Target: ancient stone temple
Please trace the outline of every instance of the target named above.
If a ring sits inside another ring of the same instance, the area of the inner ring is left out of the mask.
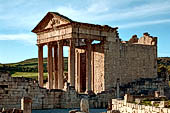
[[[48,61],[47,65],[48,71],[48,89],[64,89],[64,82],[63,69],[64,65],[63,58],[63,46],[69,46],[68,65],[68,83],[75,88],[77,92],[85,92],[92,91],[98,93],[109,89],[116,86],[118,80],[120,83],[120,85],[125,84],[141,77],[144,78],[152,78],[157,76],[157,38],[151,36],[147,33],[144,33],[143,37],[139,38],[135,35],[128,41],[122,41],[119,37],[117,27],[113,28],[109,26],[105,25],[104,26],[92,24],[77,22],[70,19],[58,13],[54,12],[49,12],[32,31],[37,34],[38,56],[39,60],[38,64],[39,74],[38,78],[40,87],[43,87],[43,46],[47,45],[48,49]]]

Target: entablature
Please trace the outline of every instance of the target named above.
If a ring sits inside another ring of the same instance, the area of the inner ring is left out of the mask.
[[[86,23],[82,23],[74,21],[73,21],[70,19],[57,13],[49,12],[32,31],[33,32],[37,34],[37,44],[47,43],[52,41],[56,41],[69,39],[73,38],[78,39],[82,39],[97,40],[102,41],[106,39],[107,37],[111,38],[115,38],[115,34],[117,34],[117,29],[119,28],[113,28],[109,26],[105,25],[104,26],[92,24]]]

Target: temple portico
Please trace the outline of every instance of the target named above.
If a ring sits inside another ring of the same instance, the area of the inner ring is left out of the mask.
[[[63,40],[53,42],[49,42],[46,44],[37,44],[38,46],[38,67],[39,73],[38,78],[39,84],[42,88],[43,86],[43,50],[43,46],[47,45],[48,51],[47,63],[48,75],[48,81],[47,88],[50,89],[63,89],[64,87],[64,79],[63,77],[64,67],[63,50],[64,42],[68,43],[69,48],[68,63],[68,81],[70,84],[70,86],[74,86],[75,88],[75,40],[73,39],[68,39],[67,41],[63,41]],[[89,76],[86,76],[86,84],[89,90],[91,89],[90,83],[88,83],[88,81],[90,82],[91,80],[90,75],[91,77],[91,65],[90,61],[91,57],[91,45],[89,41],[87,41],[86,44],[88,45],[86,51],[87,56],[86,59],[88,65],[86,66],[86,70],[90,70],[85,73]]]
[[[95,25],[75,22],[57,13],[49,12],[44,18],[44,19],[31,31],[37,34],[38,56],[38,68],[39,72],[38,77],[39,84],[42,88],[44,84],[43,81],[43,46],[47,45],[48,49],[47,67],[48,71],[48,79],[47,88],[50,89],[63,89],[64,87],[64,75],[63,77],[64,69],[63,46],[68,46],[69,48],[68,61],[68,81],[66,82],[70,83],[70,86],[75,87],[76,90],[80,92],[85,92],[91,91],[94,84],[92,73],[92,58],[91,60],[92,54],[92,41],[95,40],[103,41],[105,37],[104,30],[102,26]],[[116,30],[106,26],[104,27],[108,28],[105,30]],[[91,28],[98,30],[96,31],[90,31]],[[81,53],[75,51],[81,51],[85,52]],[[87,33],[82,30],[88,30]]]
[[[49,42],[45,44],[37,44],[38,48],[38,72],[39,70],[38,77],[39,86],[44,87],[43,78],[44,80],[43,73],[43,47],[46,45],[48,49],[47,65],[48,73],[48,77],[47,88],[50,89],[63,89],[64,87],[64,67],[63,50],[63,46],[69,46],[68,63],[68,83],[70,83],[70,86],[76,87],[75,86],[76,66],[75,61],[76,45],[75,39],[69,39],[65,40],[61,40],[57,41]],[[89,70],[87,71],[86,72],[86,85],[87,89],[85,90],[91,90],[91,42],[93,41],[89,40],[85,40],[85,43],[87,46],[85,50],[86,56],[86,64],[85,70]],[[76,62],[79,63],[80,66],[80,62]],[[77,74],[77,75],[81,76],[78,74]]]

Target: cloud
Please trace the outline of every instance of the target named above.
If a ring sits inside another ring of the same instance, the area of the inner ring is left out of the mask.
[[[23,41],[27,43],[34,44],[36,43],[36,36],[32,34],[0,34],[0,40],[18,40]]]
[[[142,26],[149,25],[159,24],[166,23],[170,22],[170,19],[163,19],[161,20],[154,20],[150,21],[136,22],[130,23],[122,25],[116,25],[120,28],[129,28]]]
[[[64,5],[60,5],[54,6],[56,5],[50,5],[53,4],[57,3],[53,1],[50,1],[46,3],[45,1],[38,2],[34,0],[31,2],[25,3],[28,1],[24,0],[20,0],[16,2],[9,2],[10,0],[6,1],[8,2],[0,1],[0,13],[2,13],[2,15],[0,15],[0,23],[4,23],[6,27],[29,29],[29,31],[42,19],[46,12],[51,11],[56,11],[76,21],[91,23],[98,24],[106,24],[110,22],[124,21],[139,18],[143,18],[153,16],[157,16],[161,14],[169,14],[170,12],[170,0],[157,0],[150,2],[147,0],[143,0],[141,3],[141,0],[132,0],[124,1],[126,0],[121,0],[114,2],[111,0],[86,0],[88,1],[82,0],[75,3],[80,4],[86,4],[84,5],[76,5],[76,7],[74,2],[66,3],[63,4]],[[131,5],[131,4],[135,4],[137,3],[139,4],[140,1],[140,5]],[[43,5],[47,5],[44,9]],[[58,4],[62,4],[62,3],[58,2]]]
[[[164,14],[168,15],[170,12],[170,0],[157,0],[150,2],[147,1],[149,0],[145,0],[142,2],[139,0],[130,0],[126,1],[122,0],[114,2],[111,0],[103,1],[105,0],[92,0],[82,1],[84,2],[88,2],[83,7],[74,5],[74,2],[67,4],[63,4],[61,7],[61,5],[56,8],[54,8],[55,6],[47,4],[45,9],[44,10],[41,5],[42,4],[46,3],[43,1],[38,5],[42,8],[35,9],[34,9],[37,3],[38,4],[38,2],[34,3],[30,2],[27,4],[21,0],[19,0],[19,2],[9,4],[8,8],[3,5],[5,2],[0,1],[1,5],[0,6],[0,10],[3,9],[3,15],[0,15],[0,23],[5,25],[4,27],[8,28],[19,29],[23,29],[26,31],[31,31],[34,26],[36,26],[39,21],[45,16],[44,12],[48,11],[50,9],[54,9],[51,11],[56,11],[76,21],[91,23],[98,24],[106,24],[111,22],[116,24],[118,20],[121,23],[125,22],[128,20],[134,20],[134,21],[133,23],[125,24],[119,24],[121,28],[124,28],[140,26],[150,24],[156,24],[168,22],[170,21],[167,19],[163,20],[149,21],[144,21],[145,20],[150,20],[152,19],[146,17],[161,16],[159,15]],[[23,37],[27,37],[31,35],[22,34],[19,34],[15,35],[15,34],[11,36],[21,37],[24,35],[26,35]],[[135,21],[137,18],[143,18],[143,22],[139,22]],[[136,4],[133,2],[141,2],[141,4],[139,5],[130,5],[132,4]],[[19,38],[17,39],[28,41],[30,41],[24,38]],[[3,35],[5,38],[5,36],[9,37],[11,35]],[[18,8],[14,7],[16,6],[21,6]],[[28,8],[32,6],[33,5],[34,7],[30,8]],[[0,38],[2,41],[2,35]],[[81,4],[82,0],[79,4]],[[4,10],[7,9],[7,11]],[[13,9],[12,11],[10,10]]]
[[[112,9],[112,11],[108,13],[101,15],[96,15],[96,17],[92,19],[95,19],[99,21],[114,21],[127,20],[139,18],[144,18],[148,17],[155,16],[162,14],[169,14],[170,10],[170,2],[163,2],[161,3],[143,4],[139,6],[129,7],[123,8],[118,11],[114,11],[114,9]]]
[[[93,0],[93,4],[92,2],[87,8],[87,12],[89,13],[93,13],[96,14],[105,12],[109,10],[111,6],[110,2],[111,4],[111,0],[104,1],[102,0]]]
[[[156,0],[156,2],[146,3],[145,3],[138,5],[131,6],[120,8],[121,6],[120,7],[116,6],[116,4],[118,5],[122,4],[123,7],[127,2],[121,2],[123,1],[116,3],[116,2],[114,3],[109,0],[110,1],[106,2],[99,0],[100,1],[93,0],[97,2],[94,2],[92,3],[88,6],[84,8],[75,9],[75,7],[73,6],[64,6],[57,8],[57,11],[67,16],[77,20],[78,21],[83,21],[91,23],[93,22],[96,23],[101,23],[118,21],[123,20],[128,20],[138,18],[144,18],[153,16],[157,16],[163,14],[169,14],[170,12],[170,0],[162,1]],[[131,0],[130,1],[128,4],[135,2]],[[138,1],[140,0],[136,0],[134,1]]]

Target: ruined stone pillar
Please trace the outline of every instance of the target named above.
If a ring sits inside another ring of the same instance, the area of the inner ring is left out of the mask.
[[[46,88],[51,89],[53,88],[53,63],[52,50],[52,45],[49,43],[47,44],[48,48],[48,59],[46,60],[48,60],[47,64],[48,72],[48,87]]]
[[[84,98],[82,98],[80,104],[80,108],[81,112],[79,113],[83,112],[81,113],[89,113],[89,103],[88,99]]]
[[[120,98],[120,79],[118,78],[116,82],[116,94],[117,98]]]
[[[27,97],[23,97],[21,100],[21,110],[23,110],[23,113],[32,113],[32,102],[31,98]]]
[[[91,40],[86,40],[85,42],[87,46],[86,51],[86,92],[91,91]]]
[[[43,87],[43,45],[38,45],[38,78],[39,86],[42,87]]]
[[[64,68],[63,55],[63,41],[58,41],[58,87],[59,89],[63,89],[64,88],[64,84],[63,81],[64,83],[63,78],[63,72]]]
[[[58,89],[58,45],[55,45],[54,48],[54,57],[53,61],[54,67],[54,80],[53,85],[54,89]]]
[[[75,87],[75,39],[70,39],[70,46],[69,50],[68,65],[68,80],[70,83],[70,85]]]

